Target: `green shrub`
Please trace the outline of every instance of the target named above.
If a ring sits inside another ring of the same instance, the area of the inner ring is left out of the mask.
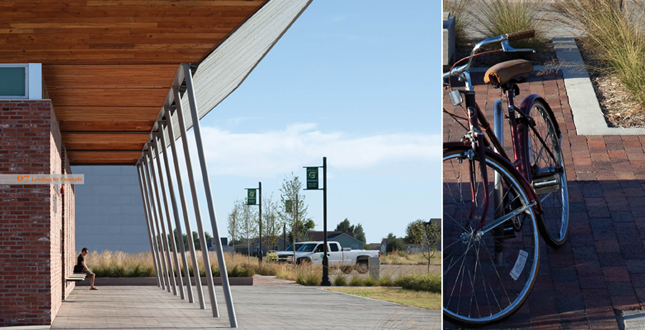
[[[251,277],[256,274],[255,273],[253,269],[249,267],[237,265],[233,266],[235,267],[229,268],[227,269],[227,273],[229,277]],[[221,273],[219,268],[218,268],[214,266],[211,267],[212,271],[213,277],[221,277]]]
[[[398,251],[402,251],[407,249],[407,246],[402,238],[396,238],[396,237],[386,243],[386,252],[390,253],[391,252]]]
[[[236,265],[231,269],[230,267],[227,271],[229,277],[251,277],[256,274],[255,273],[253,269],[249,267],[245,267],[237,265]]]
[[[404,289],[418,291],[424,291],[437,293],[441,293],[441,280],[440,275],[436,274],[427,274],[423,275],[419,274],[413,274],[400,277],[395,282],[396,285],[400,286]]]
[[[345,277],[341,275],[340,275],[336,277],[334,281],[334,286],[345,286],[347,285],[347,281]]]
[[[112,277],[123,277],[127,274],[126,273],[125,267],[117,265],[114,265],[112,268]]]
[[[354,275],[351,279],[349,283],[350,286],[363,286],[363,284],[364,284],[362,279],[356,275]]]
[[[394,282],[391,276],[389,275],[381,275],[378,281],[379,286],[394,286]]]
[[[299,273],[296,278],[296,282],[299,284],[307,286],[315,286],[320,284],[321,280],[319,277],[314,274],[310,273]]]
[[[363,285],[366,286],[374,286],[378,285],[378,281],[372,277],[368,277],[364,280]]]

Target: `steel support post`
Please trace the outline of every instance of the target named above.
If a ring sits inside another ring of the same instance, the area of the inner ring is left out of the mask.
[[[258,182],[258,186],[259,194],[258,196],[260,200],[260,204],[258,204],[258,217],[260,220],[260,240],[259,238],[260,244],[260,248],[258,252],[258,258],[260,259],[260,263],[262,263],[262,182]]]
[[[327,176],[326,172],[327,170],[326,157],[323,157],[323,219],[324,223],[323,228],[324,244],[323,251],[323,275],[321,285],[324,286],[331,286],[331,283],[329,279],[328,249],[327,232]]]
[[[201,217],[199,204],[192,166],[190,156],[190,152],[187,140],[187,132],[181,106],[181,98],[175,97],[175,102],[177,109],[178,119],[182,136],[182,142],[191,192],[195,216],[201,245],[203,261],[209,289],[209,295],[211,303],[212,311],[214,317],[219,317],[219,312],[214,290],[213,276],[212,276],[210,260],[204,235],[204,231]],[[222,275],[226,274],[226,269],[219,268]]]
[[[217,224],[208,171],[204,154],[201,132],[194,90],[191,70],[189,64],[182,64],[184,70],[185,80],[187,88],[186,92],[188,97],[194,132],[203,180],[207,204],[209,211],[210,219],[213,232],[215,248],[217,255],[222,279],[223,289],[227,305],[229,319],[231,327],[237,327],[237,322],[231,293],[229,283],[221,241]]]
[[[182,177],[179,165],[179,160],[175,143],[174,129],[169,109],[165,106],[165,112],[171,149],[173,157],[173,161],[182,208],[187,235],[187,239],[191,255],[191,262],[192,260],[194,278],[200,303],[200,308],[205,310],[205,304],[200,275],[199,268],[192,236],[192,232],[183,185]],[[178,91],[173,86],[173,91],[175,96],[175,100],[180,100]],[[182,138],[184,140],[186,135],[184,131]]]
[[[183,283],[177,250],[178,252],[176,241],[173,236],[172,222],[169,210],[169,205],[167,197],[163,171],[161,165],[160,158],[160,154],[166,151],[160,151],[159,144],[157,141],[157,136],[153,134],[153,141],[155,153],[155,157],[159,176],[159,181],[161,188],[161,193],[163,200],[164,207],[168,228],[168,239],[170,240],[173,251],[172,255],[174,258],[173,262],[176,269],[176,276],[178,280],[177,286],[181,299],[185,299],[185,296],[183,288]],[[173,294],[177,295],[176,290]]]
[[[166,258],[167,264],[168,278],[171,286],[173,295],[177,295],[176,286],[174,275],[172,260],[170,253],[170,249],[168,243],[168,236],[166,232],[164,221],[163,213],[161,203],[161,199],[159,195],[159,191],[157,183],[156,174],[151,147],[148,150],[148,155],[150,159],[150,168],[156,199],[157,210],[159,217],[159,222],[161,227],[162,239],[162,243],[165,249]],[[170,288],[168,288],[168,292],[170,292]]]
[[[170,170],[167,152],[167,146],[164,131],[163,132],[164,123],[160,121],[159,125],[161,129],[160,134],[160,142],[164,149],[163,158],[168,186],[173,212],[173,217],[175,222],[176,234],[176,240],[179,246],[177,249],[179,250],[184,271],[184,276],[188,293],[189,302],[194,303],[194,298],[190,281],[188,266],[183,240],[183,234],[181,227],[174,188]],[[182,296],[183,294],[183,285],[182,287]],[[182,285],[181,280],[179,285]]]
[[[157,239],[155,243],[158,248],[159,252],[159,257],[161,260],[161,265],[163,266],[161,274],[164,279],[165,284],[165,288],[162,286],[163,289],[167,289],[170,293],[170,283],[167,264],[166,263],[166,259],[164,255],[164,249],[163,240],[161,237],[161,232],[158,219],[157,214],[155,207],[154,195],[152,191],[152,182],[149,171],[148,166],[149,165],[148,156],[146,153],[143,160],[143,168],[146,175],[147,181],[148,192],[151,210],[154,218],[154,222],[156,227]]]
[[[142,177],[141,168],[141,164],[136,165],[138,177],[142,198],[142,203],[144,210],[147,228],[150,244],[152,257],[156,275],[158,282],[158,287],[162,287],[163,282],[160,275],[157,256],[156,253],[156,247],[154,243],[153,244],[155,235],[151,232],[150,225],[151,222],[148,209],[148,203],[147,196],[145,193]]]

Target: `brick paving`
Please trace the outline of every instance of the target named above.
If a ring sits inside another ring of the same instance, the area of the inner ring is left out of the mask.
[[[555,251],[540,240],[541,255],[539,273],[536,284],[527,302],[517,313],[505,321],[486,327],[493,329],[519,328],[550,329],[570,328],[575,329],[618,329],[615,310],[645,309],[645,136],[577,136],[561,72],[552,72],[543,75],[531,74],[528,82],[520,85],[520,96],[516,98],[517,106],[527,94],[534,93],[542,95],[553,109],[562,133],[562,146],[569,188],[570,214],[569,238],[564,246]],[[477,101],[492,125],[493,102],[501,97],[500,90],[483,84],[483,73],[472,73],[477,95]],[[444,141],[458,140],[464,131],[450,117],[444,114]],[[461,108],[454,108],[447,97],[444,98],[444,109],[462,114]],[[443,328],[456,328],[447,322]],[[506,127],[505,138],[511,136]],[[509,146],[511,142],[506,139],[505,146]]]

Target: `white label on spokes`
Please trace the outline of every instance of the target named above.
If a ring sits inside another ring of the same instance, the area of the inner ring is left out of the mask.
[[[522,272],[525,266],[527,258],[528,258],[528,254],[525,250],[520,250],[519,253],[518,257],[514,266],[510,273],[510,276],[515,280],[517,280]]]

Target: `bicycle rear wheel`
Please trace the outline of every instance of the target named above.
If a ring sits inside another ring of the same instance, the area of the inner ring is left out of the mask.
[[[522,306],[535,282],[539,261],[538,234],[535,216],[529,202],[528,195],[520,183],[518,172],[488,150],[484,161],[487,169],[489,192],[489,210],[483,211],[483,187],[480,160],[476,153],[468,155],[470,149],[466,147],[444,148],[443,173],[443,310],[446,317],[462,324],[477,325],[498,321],[511,315]],[[486,212],[486,224],[494,223],[496,219],[515,210],[524,210],[518,215],[478,237],[477,233],[482,215]],[[471,169],[474,169],[476,185],[474,198],[471,193],[470,179]],[[474,199],[476,211],[474,218],[470,218]],[[494,190],[497,175],[498,189]]]
[[[555,126],[555,119],[548,106],[537,99],[530,110],[529,115],[535,123],[534,129],[527,128],[531,178],[533,187],[541,203],[543,211],[541,215],[542,221],[538,221],[538,227],[545,241],[554,248],[560,247],[565,243],[567,238],[569,209],[567,183],[564,162],[561,149],[560,135]]]

